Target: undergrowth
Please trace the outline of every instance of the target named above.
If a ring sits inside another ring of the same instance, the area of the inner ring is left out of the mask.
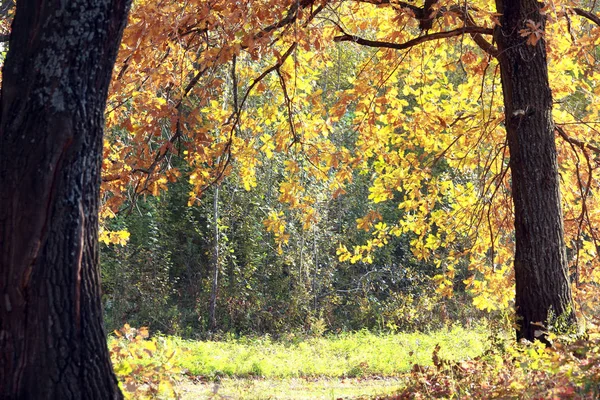
[[[560,343],[561,338],[556,338],[553,348],[548,348],[542,342],[512,344],[502,351],[495,347],[490,348],[485,354],[475,359],[455,362],[442,359],[436,350],[432,355],[433,366],[415,365],[410,373],[405,376],[406,387],[398,393],[384,398],[393,400],[406,399],[456,398],[497,399],[600,399],[600,334],[594,333],[587,338],[572,341],[568,338],[562,338],[566,343]]]
[[[183,370],[176,365],[176,357],[181,351],[173,340],[163,337],[157,337],[149,338],[148,328],[135,329],[126,324],[123,328],[114,332],[115,336],[109,339],[109,347],[114,370],[120,382],[120,387],[126,399],[173,399],[178,397],[175,387],[182,378]]]

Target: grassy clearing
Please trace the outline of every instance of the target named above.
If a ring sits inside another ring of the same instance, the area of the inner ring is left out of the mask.
[[[188,371],[188,375],[214,379],[220,377],[252,377],[286,379],[303,377],[344,378],[375,376],[390,377],[409,370],[415,364],[430,365],[432,353],[437,344],[441,347],[439,354],[441,358],[449,360],[459,360],[473,358],[483,353],[489,345],[487,338],[490,333],[483,328],[467,329],[458,326],[429,333],[374,334],[366,331],[318,338],[301,338],[291,336],[284,340],[275,341],[268,337],[231,339],[223,341],[178,341],[177,347],[185,350],[177,358],[176,365]]]
[[[192,341],[171,337],[148,337],[148,331],[125,326],[120,337],[111,339],[109,343],[114,367],[127,399],[170,399],[180,396],[185,399],[223,398],[232,399],[310,399],[367,398],[394,393],[407,385],[402,375],[410,370],[414,364],[431,365],[433,350],[439,345],[440,349],[438,356],[447,360],[467,360],[482,354],[489,346],[489,331],[483,326],[473,329],[466,329],[459,326],[428,333],[375,334],[366,331],[312,338],[289,335],[286,339],[274,340],[269,337],[256,337],[230,338],[218,341]]]

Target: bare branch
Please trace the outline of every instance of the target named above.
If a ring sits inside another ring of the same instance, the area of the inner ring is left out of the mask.
[[[256,85],[266,77],[270,73],[279,69],[296,48],[298,43],[293,43],[280,58],[277,63],[263,71],[259,76],[252,81],[245,93],[240,103],[239,109],[241,110],[244,106],[247,99],[250,93]],[[236,125],[239,121],[239,115],[234,112],[230,115],[228,119],[224,125],[227,125],[232,122],[233,118],[236,117],[232,124]]]
[[[581,212],[578,218],[578,229],[576,242],[575,275],[576,286],[580,286],[580,269],[579,265],[580,241],[584,227],[584,221],[586,222],[595,247],[599,250],[599,241],[594,231],[592,223],[589,214],[587,203],[592,185],[593,169],[589,154],[586,148],[597,153],[599,149],[593,146],[588,145],[578,140],[569,137],[562,127],[557,126],[556,130],[570,145],[576,158],[576,163],[575,163],[577,179],[581,197]],[[585,183],[582,180],[582,175],[580,169],[580,159],[576,149],[577,146],[580,149],[586,161],[587,169],[587,179]]]

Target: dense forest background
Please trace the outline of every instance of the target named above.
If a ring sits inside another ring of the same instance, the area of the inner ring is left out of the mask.
[[[289,242],[279,251],[271,233],[266,231],[264,223],[268,206],[277,202],[277,159],[258,172],[258,187],[248,192],[230,179],[219,186],[217,203],[213,202],[217,191],[214,187],[205,193],[201,205],[188,207],[189,185],[184,181],[172,184],[164,195],[138,200],[127,214],[110,221],[113,229],[126,229],[131,235],[126,246],[102,246],[103,296],[107,328],[113,330],[127,323],[166,333],[195,337],[210,331],[210,301],[214,279],[215,225],[215,203],[218,211],[219,245],[216,315],[216,330],[235,333],[268,333],[277,335],[290,330],[314,332],[366,329],[383,330],[425,330],[442,326],[452,321],[466,323],[482,313],[470,306],[471,300],[465,290],[465,272],[455,275],[456,297],[448,299],[436,294],[433,278],[438,272],[433,262],[418,261],[410,250],[410,234],[396,238],[374,256],[373,263],[339,261],[336,251],[340,243],[362,243],[369,234],[356,228],[356,221],[368,212],[368,181],[357,176],[347,195],[335,200],[324,200],[318,205],[322,220],[309,231],[304,231],[299,223],[291,226]],[[393,204],[386,204],[377,211],[387,218],[399,218],[401,214]]]

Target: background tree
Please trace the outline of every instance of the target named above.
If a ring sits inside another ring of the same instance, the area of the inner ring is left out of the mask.
[[[18,1],[3,73],[0,106],[0,234],[0,295],[3,300],[0,310],[0,397],[14,399],[67,399],[71,398],[104,399],[121,397],[110,362],[102,320],[98,256],[98,213],[105,103],[112,70],[129,6],[126,0],[52,2]]]
[[[518,320],[517,338],[524,338],[532,341],[537,337],[541,337],[539,324],[545,325],[551,317],[560,318],[566,326],[576,325],[564,238],[563,219],[556,148],[552,112],[552,96],[548,78],[547,61],[545,45],[545,18],[540,11],[542,7],[540,3],[528,0],[508,1],[497,1],[497,11],[502,14],[495,36],[497,42],[505,111],[505,123],[510,154],[511,184],[515,216],[515,261],[516,305]]]

